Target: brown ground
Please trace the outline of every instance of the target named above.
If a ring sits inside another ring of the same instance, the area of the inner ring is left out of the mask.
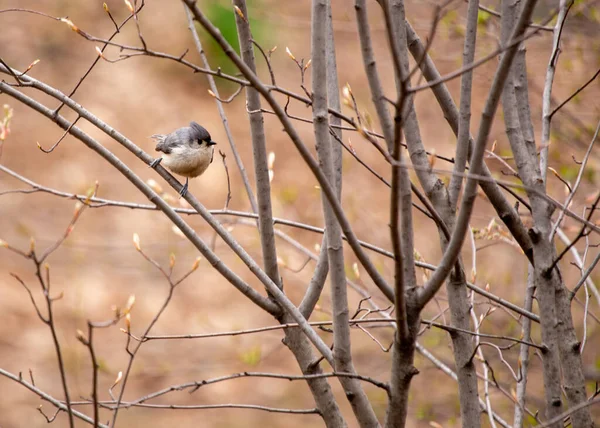
[[[65,292],[55,308],[72,397],[90,396],[90,364],[87,349],[76,340],[75,330],[85,328],[86,320],[109,320],[112,305],[124,306],[130,294],[137,296],[132,315],[132,331],[139,334],[160,306],[168,290],[165,280],[133,249],[131,234],[138,233],[145,251],[166,267],[171,252],[177,256],[176,274],[186,273],[199,252],[172,231],[170,222],[161,213],[113,208],[86,210],[69,239],[50,259],[54,293]],[[154,152],[150,134],[170,131],[194,119],[206,126],[227,156],[232,182],[231,209],[250,209],[213,100],[207,93],[206,78],[174,63],[150,58],[135,58],[113,64],[100,62],[74,98],[148,152]],[[145,344],[138,356],[125,398],[131,399],[171,385],[243,371],[298,373],[293,357],[281,343],[281,332],[190,341],[156,341]],[[1,164],[41,184],[68,192],[85,193],[98,179],[101,197],[144,203],[144,198],[117,172],[77,140],[68,136],[50,156],[37,149],[36,142],[49,148],[63,133],[50,122],[3,94],[0,103],[14,107],[12,131],[2,150]],[[0,255],[1,322],[0,327],[0,367],[15,373],[33,370],[36,385],[55,396],[62,397],[54,350],[48,328],[38,320],[26,294],[8,272],[15,272],[34,289],[37,301],[42,302],[30,262],[4,250]],[[29,74],[68,93],[95,57],[94,43],[83,40],[61,23],[28,13],[0,13],[1,57],[21,71],[38,57],[41,61]],[[153,331],[157,334],[215,332],[272,325],[275,321],[251,305],[204,261],[199,268],[176,292],[174,299]],[[314,179],[274,117],[266,116],[268,148],[276,153],[273,198],[275,216],[322,226],[319,196]],[[278,84],[300,93],[298,70],[284,52],[287,45],[297,58],[310,58],[310,3],[264,1],[251,4],[264,47],[279,46],[272,56]],[[37,248],[44,249],[61,236],[72,215],[74,202],[47,194],[8,194],[0,198],[0,237],[17,248],[28,249],[30,237],[35,237]],[[185,427],[267,426],[272,427],[322,426],[317,416],[280,415],[252,410],[164,410],[134,409],[120,411],[120,426]],[[180,391],[157,403],[198,404],[245,403],[276,407],[309,408],[315,405],[302,382],[242,379],[204,387],[192,395]],[[389,248],[387,190],[349,156],[345,157],[343,204],[358,236],[384,248]],[[598,86],[596,82],[555,118],[550,164],[573,182],[577,169],[570,156],[580,159],[599,114]],[[446,427],[460,425],[456,384],[419,355],[416,363],[421,373],[412,384],[409,426],[427,426],[432,420]],[[587,9],[588,16],[574,13],[565,32],[561,66],[554,85],[555,100],[564,100],[599,67],[597,27]],[[477,253],[477,285],[490,284],[491,291],[521,305],[527,267],[518,249],[500,243]],[[151,48],[178,55],[189,47],[188,59],[199,64],[179,3],[149,1],[140,17],[145,38]],[[334,16],[341,85],[349,82],[362,108],[374,115],[362,66],[351,1],[334,1]],[[99,2],[48,2],[5,0],[1,6],[31,8],[56,16],[67,16],[85,31],[105,38],[113,29]],[[42,401],[19,385],[0,376],[0,428],[46,426],[46,421],[34,410]],[[461,66],[464,4],[441,22],[431,53],[443,74]],[[108,400],[107,389],[126,364],[125,335],[116,327],[96,332],[95,341],[100,363],[100,397]],[[425,91],[416,99],[424,143],[441,155],[452,156],[455,140],[431,94]],[[543,32],[528,45],[530,93],[538,141],[540,137],[541,95],[552,35]],[[388,379],[389,355],[358,330],[353,336],[355,363],[360,372],[383,380]],[[226,178],[219,157],[203,177],[190,181],[190,189],[207,208],[221,209],[227,193]],[[225,108],[239,150],[248,169],[253,169],[245,103],[240,96]],[[393,78],[381,16],[374,2],[368,2],[382,80],[391,92]],[[80,125],[144,179],[161,179],[136,158],[87,123]],[[441,255],[434,228],[417,213],[416,247],[425,260],[435,263]],[[496,63],[495,59],[475,72],[473,131],[476,127]],[[408,17],[423,38],[428,34],[434,2],[408,2]],[[378,153],[356,134],[345,134],[361,157],[386,177],[390,172]],[[286,291],[296,303],[301,299],[314,264],[310,263],[300,274],[283,269]],[[448,335],[432,329],[424,334],[421,342],[448,364],[452,362]],[[518,324],[500,309],[483,324],[484,331],[519,336]],[[599,325],[589,318],[584,359],[589,367],[598,363]],[[533,358],[529,407],[544,411],[539,359]],[[260,245],[254,228],[237,225],[232,233],[251,254],[260,257]],[[581,213],[582,199],[598,187],[598,155],[593,155],[575,210]],[[257,289],[261,285],[219,240],[216,253]],[[500,24],[492,17],[479,41],[478,58],[495,48]],[[282,240],[277,242],[280,255],[292,269],[302,265],[306,259]],[[484,350],[507,393],[514,383],[490,347]],[[471,226],[485,227],[494,213],[484,199],[480,199]],[[321,236],[284,227],[280,228],[311,249]],[[512,403],[497,391],[492,392],[495,408],[512,422]],[[387,404],[381,391],[365,386],[381,418]],[[204,240],[211,241],[214,233],[197,217],[187,219]],[[491,135],[498,140],[498,153],[505,155],[509,149],[499,120]],[[0,191],[27,187],[4,174],[0,174]],[[564,186],[552,176],[548,179],[552,196],[564,201]],[[118,23],[127,15],[122,1],[107,1]],[[133,24],[116,40],[129,44],[138,44]],[[327,319],[331,310],[327,294],[313,319]],[[297,124],[306,145],[313,146],[311,126]],[[373,256],[388,278],[393,274],[390,260]],[[356,426],[342,393],[337,395],[351,426]],[[290,112],[309,118],[310,109],[294,104]],[[565,277],[573,285],[577,271],[565,263]],[[375,330],[376,336],[387,346],[391,331]],[[582,334],[582,307],[574,305],[575,319]],[[58,105],[47,97],[26,91],[51,107]],[[432,304],[423,316],[428,319],[440,311]],[[507,353],[506,360],[516,368],[516,353]],[[220,83],[224,97],[236,88]],[[465,248],[465,262],[470,271],[471,251]],[[66,418],[61,414],[54,425],[66,426]],[[384,304],[366,278],[364,285]],[[448,84],[456,97],[459,80]],[[347,250],[346,263],[351,266],[355,257]],[[111,48],[106,56],[116,59],[118,51]],[[576,230],[577,223],[566,222],[567,230]],[[488,165],[500,172],[500,165],[491,160]],[[351,292],[353,309],[360,298]],[[592,301],[590,309],[597,314],[598,302]],[[544,3],[539,9],[538,18],[545,16]],[[445,308],[443,292],[437,302]],[[51,415],[51,406],[45,402],[44,410]],[[75,115],[63,109],[69,120]],[[437,167],[450,168],[439,160]],[[488,306],[477,306],[478,314]]]

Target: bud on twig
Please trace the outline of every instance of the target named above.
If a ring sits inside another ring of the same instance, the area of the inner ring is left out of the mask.
[[[10,122],[13,115],[13,109],[7,104],[3,104],[4,112],[4,117],[0,122],[0,142],[4,141],[7,137],[10,132]]]
[[[146,183],[152,190],[159,194],[162,194],[163,192],[163,188],[153,179],[148,179]]]
[[[343,97],[348,100],[351,101],[352,95],[351,87],[350,87],[349,83],[346,83],[343,88],[342,93]]]
[[[137,251],[141,251],[140,240],[139,235],[136,233],[133,234],[133,239],[134,247],[135,247]]]
[[[348,145],[350,149],[353,154],[356,154],[356,152],[353,146],[350,138],[348,138]]]
[[[199,266],[199,264],[202,259],[202,257],[197,257],[192,266],[192,269],[190,270],[195,271]]]
[[[286,47],[286,52],[291,59],[295,61],[296,61],[296,58],[292,53],[288,47]]]
[[[40,59],[36,59],[31,63],[23,73],[24,74],[28,72],[30,70],[36,65],[40,62]]]
[[[76,337],[82,344],[87,345],[88,343],[88,342],[84,334],[81,330],[77,329],[76,332]]]
[[[84,205],[81,201],[77,201],[74,208],[74,216],[77,216],[80,212],[84,206]]]
[[[185,235],[177,226],[173,225],[172,228],[173,233],[174,233],[178,236],[185,238]]]
[[[132,13],[134,13],[134,9],[130,1],[128,0],[124,0],[124,2],[127,7],[130,11]]]
[[[60,21],[65,23],[74,31],[79,33],[80,30],[79,29],[70,19],[66,18],[60,18]]]
[[[270,152],[268,156],[268,170],[269,182],[271,183],[274,177],[274,172],[273,170],[275,158],[275,154],[274,152]]]
[[[126,311],[129,312],[130,312],[134,304],[135,304],[135,299],[136,301],[135,294],[134,296],[133,294],[129,296],[128,301],[126,307]]]
[[[428,157],[428,161],[430,166],[430,168],[434,168],[437,158],[435,149],[431,149],[431,151]]]
[[[342,100],[343,104],[347,106],[347,107],[354,108],[354,105],[352,93],[349,83],[346,83],[343,88],[342,91]]]
[[[352,266],[353,272],[355,276],[356,279],[360,279],[360,271],[357,263],[355,261]]]
[[[122,379],[123,375],[122,371],[119,371],[118,375],[110,389],[114,388]]]
[[[357,133],[358,131],[360,135],[366,139],[369,140],[369,137],[367,133],[367,130],[362,127],[357,127]]]
[[[234,9],[236,13],[244,22],[248,23],[248,21],[241,10],[238,6],[234,6]]]
[[[162,194],[163,199],[165,202],[174,203],[178,201],[171,195],[167,193],[163,195]]]

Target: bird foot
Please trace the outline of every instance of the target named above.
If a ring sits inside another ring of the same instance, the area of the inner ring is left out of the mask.
[[[188,180],[186,180],[186,182],[183,186],[179,193],[180,197],[185,197],[187,193],[188,189]]]
[[[153,160],[149,166],[149,167],[154,168],[156,168],[161,162],[163,158],[161,157],[158,158]]]

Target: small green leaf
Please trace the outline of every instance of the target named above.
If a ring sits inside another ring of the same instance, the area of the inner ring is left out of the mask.
[[[478,25],[482,25],[483,26],[487,24],[490,19],[492,15],[489,13],[483,10],[479,10],[477,19]]]
[[[257,366],[261,361],[262,354],[261,351],[261,347],[258,345],[252,347],[240,355],[240,358],[242,362],[250,366]]]

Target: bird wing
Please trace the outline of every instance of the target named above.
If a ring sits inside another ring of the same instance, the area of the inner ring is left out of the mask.
[[[156,140],[157,144],[155,148],[156,151],[162,152],[166,154],[170,154],[172,152],[172,148],[176,146],[176,140],[172,138],[172,134],[166,135],[160,134],[156,134],[151,137]]]

